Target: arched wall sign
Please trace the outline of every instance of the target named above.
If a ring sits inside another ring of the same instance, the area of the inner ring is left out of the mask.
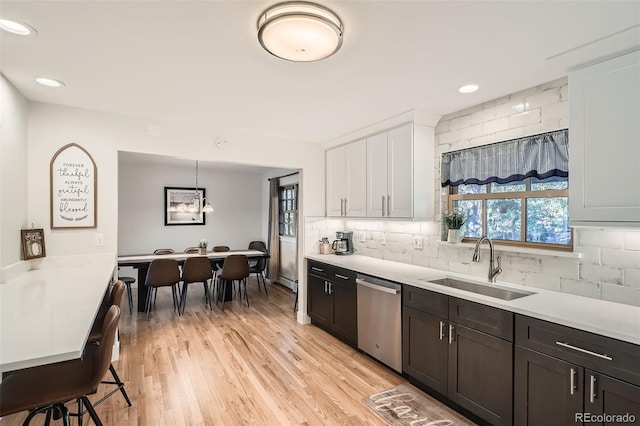
[[[59,149],[52,158],[50,164],[50,209],[51,229],[72,228],[96,228],[97,224],[97,167],[91,155],[78,144],[71,143]]]

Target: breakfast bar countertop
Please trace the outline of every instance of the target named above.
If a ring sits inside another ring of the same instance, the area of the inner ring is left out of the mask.
[[[627,342],[640,345],[640,307],[633,306],[527,286],[512,284],[498,280],[493,286],[519,291],[534,293],[528,296],[509,301],[427,282],[447,277],[459,279],[481,284],[489,284],[487,280],[471,276],[359,255],[340,256],[334,255],[313,255],[305,256],[309,259],[356,271],[362,273],[476,302],[528,316],[552,322]]]

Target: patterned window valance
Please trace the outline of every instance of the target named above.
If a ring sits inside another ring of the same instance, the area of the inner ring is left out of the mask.
[[[484,184],[495,182],[503,184],[531,177],[542,179],[554,176],[563,177],[568,177],[568,129],[560,130],[457,151],[442,154],[441,175],[442,186],[457,186],[463,184]]]

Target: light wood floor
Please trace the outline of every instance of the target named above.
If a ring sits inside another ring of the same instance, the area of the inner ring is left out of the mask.
[[[160,289],[155,309],[147,321],[142,313],[130,315],[124,297],[120,329],[121,347],[120,360],[114,364],[133,403],[133,407],[127,407],[121,395],[117,393],[95,409],[105,425],[234,425],[239,424],[274,425],[335,425],[339,424],[368,425],[384,425],[382,421],[361,402],[362,398],[406,381],[399,375],[337,340],[315,326],[297,324],[293,310],[294,293],[280,285],[269,285],[269,296],[259,293],[253,277],[249,284],[250,308],[236,300],[226,304],[224,313],[218,306],[211,311],[204,305],[202,285],[191,285],[184,316],[177,317],[171,307],[170,289]],[[27,415],[22,413],[3,418],[0,425],[20,425]],[[89,398],[94,402],[110,388],[102,384],[98,394]],[[42,424],[44,417],[40,416],[32,424]],[[85,424],[93,424],[85,414]]]

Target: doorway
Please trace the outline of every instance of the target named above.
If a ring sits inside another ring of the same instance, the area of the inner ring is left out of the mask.
[[[296,288],[296,283],[298,271],[297,252],[298,224],[298,204],[299,192],[297,183],[285,184],[281,183],[279,189],[279,243],[280,251],[279,276],[278,281],[292,290]]]

